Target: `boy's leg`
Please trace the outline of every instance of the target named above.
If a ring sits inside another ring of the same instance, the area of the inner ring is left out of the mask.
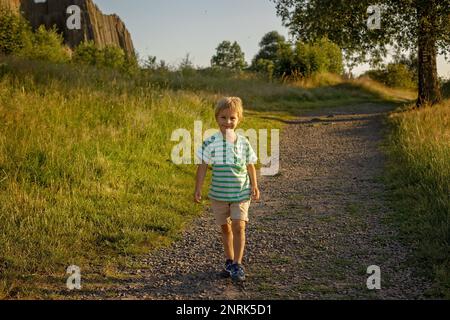
[[[233,239],[234,255],[234,263],[242,264],[243,254],[244,254],[245,242],[246,238],[245,236],[245,232],[246,222],[242,220],[233,220],[232,223],[232,235]]]
[[[233,239],[233,235],[231,225],[227,223],[228,224],[221,225],[222,235],[222,239],[224,247],[225,254],[227,260],[234,260]]]
[[[233,237],[230,222],[230,206],[228,202],[213,200],[215,199],[211,199],[211,207],[215,218],[216,224],[220,226],[222,235],[222,240],[224,247],[225,254],[227,259],[233,260],[234,256],[233,245]]]
[[[233,242],[234,252],[234,263],[242,264],[246,238],[245,232],[246,224],[248,221],[248,211],[250,204],[250,200],[237,203],[232,203],[230,206],[230,214],[232,221]]]

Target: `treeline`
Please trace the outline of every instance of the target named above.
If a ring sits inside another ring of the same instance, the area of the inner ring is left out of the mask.
[[[226,73],[233,73],[247,71],[255,72],[264,76],[270,79],[277,78],[288,78],[293,79],[309,77],[316,73],[328,72],[338,74],[343,74],[343,59],[341,49],[336,45],[325,38],[313,43],[305,43],[299,42],[292,44],[276,31],[272,31],[263,36],[259,44],[260,49],[253,59],[249,66],[245,59],[245,55],[240,46],[236,41],[222,41],[216,48],[215,53],[211,59],[211,67],[203,69],[203,71]],[[156,56],[149,56],[142,64],[144,69],[154,71],[161,71],[176,70],[185,73],[193,72],[199,68],[195,68],[188,53],[177,68],[172,68],[162,59],[158,64]]]

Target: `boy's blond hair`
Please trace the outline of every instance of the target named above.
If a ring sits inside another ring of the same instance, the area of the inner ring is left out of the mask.
[[[243,119],[243,107],[242,100],[238,97],[224,97],[218,101],[215,110],[215,117],[217,118],[219,114],[222,110],[228,109],[228,108],[236,112],[240,121]]]

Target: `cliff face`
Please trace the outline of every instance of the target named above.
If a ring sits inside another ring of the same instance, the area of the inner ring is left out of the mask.
[[[109,44],[113,44],[119,46],[129,55],[135,54],[131,36],[125,25],[117,15],[104,15],[92,0],[47,0],[43,3],[35,3],[35,0],[0,0],[0,3],[14,9],[18,8],[34,29],[38,28],[41,24],[49,28],[56,24],[58,31],[63,33],[65,41],[68,46],[73,48],[83,41],[87,40],[91,40],[95,42],[97,46],[103,47]],[[68,30],[66,21],[70,16],[67,12],[67,8],[72,5],[77,5],[81,10],[81,30]]]
[[[1,7],[5,7],[14,11],[18,10],[20,6],[20,0],[0,0],[0,5]]]

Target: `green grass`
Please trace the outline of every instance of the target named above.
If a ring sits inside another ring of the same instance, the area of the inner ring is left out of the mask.
[[[418,110],[406,110],[392,114],[390,118],[391,130],[386,142],[386,149],[390,158],[386,177],[391,190],[391,198],[395,211],[391,218],[400,228],[403,238],[415,247],[414,253],[416,262],[421,264],[425,272],[433,281],[433,288],[430,294],[436,297],[450,298],[450,146],[450,100],[445,100],[442,104],[429,108],[425,108]]]
[[[194,120],[203,120],[203,130],[215,126],[213,112],[214,103],[221,95],[235,95],[243,97],[246,117],[241,128],[282,128],[282,121],[267,119],[275,115],[280,120],[290,119],[306,109],[372,100],[382,101],[387,99],[382,90],[372,90],[355,83],[324,81],[325,87],[303,88],[295,84],[271,83],[250,75],[221,75],[196,72],[188,76],[181,73],[124,75],[113,71],[84,66],[57,64],[0,57],[0,208],[0,297],[25,297],[39,294],[38,283],[47,277],[61,278],[61,287],[65,284],[67,266],[74,264],[80,266],[84,273],[113,269],[116,264],[126,264],[131,256],[166,245],[179,237],[181,232],[205,207],[193,204],[192,198],[195,170],[195,165],[173,165],[169,154],[176,143],[170,140],[172,132],[178,128],[185,128],[193,132]]]

